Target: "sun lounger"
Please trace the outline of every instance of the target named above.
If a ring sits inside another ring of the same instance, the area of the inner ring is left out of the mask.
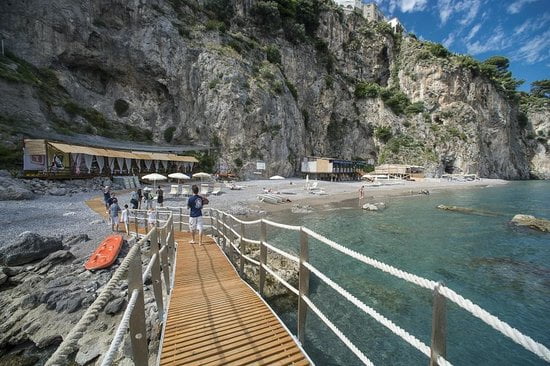
[[[174,197],[178,194],[179,186],[177,185],[171,185],[171,189],[169,193],[169,195],[170,195]]]
[[[184,196],[188,196],[190,195],[190,191],[189,186],[185,185],[183,187],[182,185],[181,191],[181,195]]]
[[[209,191],[209,185],[207,184],[201,184],[200,189],[200,194],[203,195],[208,195]]]
[[[212,192],[213,195],[217,195],[221,194],[222,190],[222,187],[220,183],[220,185],[214,184]]]
[[[268,203],[272,204],[276,204],[280,202],[278,200],[277,198],[272,196],[273,195],[262,194],[260,194],[257,196],[259,201]]]

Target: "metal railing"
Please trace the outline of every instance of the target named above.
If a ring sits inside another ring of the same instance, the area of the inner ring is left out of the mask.
[[[174,233],[173,216],[171,211],[156,211],[156,218],[152,225],[145,224],[145,235],[139,233],[139,224],[134,227],[134,236],[129,242],[132,246],[122,262],[96,299],[69,333],[45,365],[62,365],[67,363],[67,357],[78,349],[78,341],[84,335],[87,328],[97,317],[99,313],[110,299],[112,292],[120,286],[126,278],[128,283],[128,303],[109,349],[102,359],[102,366],[111,365],[115,359],[119,348],[128,330],[130,335],[133,363],[138,366],[148,365],[149,354],[146,327],[144,292],[145,283],[150,275],[157,309],[159,323],[164,323],[166,307],[164,303],[163,282],[166,295],[170,294],[173,283],[173,273],[175,269],[175,260],[176,244],[174,240]],[[143,264],[141,250],[149,242],[149,262],[144,272],[142,268]],[[138,216],[145,211],[137,210],[131,210],[130,218],[137,223]]]
[[[499,319],[440,283],[417,276],[363,255],[330,240],[304,227],[281,224],[264,219],[244,221],[222,211],[214,209],[208,210],[212,233],[217,243],[232,262],[236,255],[239,260],[234,265],[243,278],[245,261],[259,267],[258,286],[259,292],[263,297],[267,274],[269,274],[298,297],[297,330],[297,339],[304,345],[307,312],[314,312],[334,334],[366,365],[373,365],[366,355],[347,338],[317,307],[309,296],[309,281],[311,274],[315,276],[363,312],[368,315],[428,357],[430,366],[451,364],[446,358],[446,300],[451,301],[544,360],[550,363],[550,350]],[[413,335],[367,305],[333,281],[309,262],[309,239],[314,239],[337,251],[398,278],[433,291],[431,346],[427,345]],[[267,226],[299,233],[300,252],[299,257],[284,251],[267,242]],[[292,286],[267,265],[268,250],[274,252],[299,265],[298,289]],[[246,228],[253,225],[259,225],[259,240],[254,240],[246,237],[247,232]],[[259,247],[259,262],[246,254],[249,244]]]

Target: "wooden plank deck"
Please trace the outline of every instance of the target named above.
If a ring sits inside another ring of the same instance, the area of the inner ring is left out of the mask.
[[[238,275],[231,264],[211,237],[205,237],[203,246],[189,244],[191,233],[175,231],[175,238],[178,243],[176,275],[168,309],[160,360],[161,365],[309,365],[309,361],[277,318],[263,301]],[[89,207],[104,217],[107,216],[102,197],[97,197],[86,202]]]
[[[165,328],[160,365],[270,365],[309,365],[308,361],[292,338],[267,306],[252,289],[243,282],[220,249],[210,237],[206,238],[203,246],[189,244],[190,234],[177,232],[175,238],[179,244],[178,249],[176,275]]]

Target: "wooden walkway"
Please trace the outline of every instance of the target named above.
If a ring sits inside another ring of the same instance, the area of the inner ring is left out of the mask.
[[[211,238],[206,238],[204,246],[189,245],[190,234],[177,232],[176,237],[178,244],[176,276],[169,306],[164,336],[160,365],[309,365],[308,361],[294,341],[268,307],[251,288],[247,286],[235,271],[224,254]]]
[[[177,264],[173,290],[170,299],[159,365],[309,365],[309,361],[277,318],[259,296],[240,278],[227,258],[211,237],[206,237],[202,246],[189,244],[191,237],[190,233],[175,231],[175,238],[178,243]],[[107,216],[101,196],[86,202],[89,207],[104,217]]]

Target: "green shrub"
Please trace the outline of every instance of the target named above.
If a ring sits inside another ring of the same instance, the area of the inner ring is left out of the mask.
[[[422,102],[416,102],[409,105],[405,108],[405,113],[409,115],[414,114],[423,113],[424,111],[424,103]]]
[[[206,29],[211,31],[214,30],[221,31],[219,30],[223,27],[224,31],[225,29],[225,23],[222,22],[217,20],[211,19],[209,19],[206,23]]]
[[[175,130],[176,132],[176,127],[172,126],[168,128],[164,131],[164,140],[168,143],[170,143],[172,141],[174,134]]]
[[[304,25],[306,33],[311,36],[314,36],[316,30],[319,24],[319,9],[318,2],[314,0],[297,0],[296,5],[296,21]]]
[[[409,106],[410,102],[407,96],[399,90],[395,89],[383,89],[380,93],[380,95],[384,101],[385,105],[391,109],[395,115],[399,115],[404,113],[405,109]]]
[[[298,98],[298,93],[296,88],[289,80],[285,79],[285,83],[287,87],[293,96],[293,97],[297,102]]]
[[[213,12],[219,20],[223,22],[228,25],[230,24],[230,21],[234,14],[234,9],[231,0],[207,0],[205,4],[205,8]]]
[[[284,27],[285,37],[291,42],[295,44],[306,41],[307,37],[305,26],[302,24],[295,23],[294,21],[286,21]]]
[[[519,111],[517,117],[518,125],[522,128],[526,128],[528,124],[528,117],[526,113],[522,111]]]
[[[309,126],[309,114],[307,110],[305,109],[303,109],[302,112],[303,119],[304,121],[304,125],[306,129],[307,130]]]
[[[253,6],[251,10],[251,15],[255,18],[257,25],[263,27],[269,31],[273,31],[279,29],[281,26],[281,19],[277,3],[273,1],[257,1]]]
[[[119,117],[125,115],[129,108],[129,103],[122,99],[117,99],[114,104],[114,108],[116,113]]]
[[[283,85],[281,81],[277,80],[273,82],[272,87],[273,91],[278,94],[282,94],[283,90]]]
[[[377,84],[368,82],[358,82],[356,85],[355,89],[354,94],[356,98],[374,98],[378,97],[380,88]]]
[[[334,81],[332,76],[330,75],[326,75],[325,78],[325,84],[327,88],[332,89],[333,87],[333,83]]]
[[[381,141],[385,143],[387,143],[392,137],[392,131],[390,127],[386,127],[380,126],[375,129],[374,136]]]
[[[428,43],[427,46],[430,53],[437,57],[442,58],[446,58],[450,56],[450,52],[442,45],[438,43]]]
[[[274,64],[281,64],[281,55],[279,50],[276,45],[271,44],[266,47],[266,56],[268,61]]]
[[[235,158],[237,159],[234,159],[235,166],[238,168],[241,168],[243,165],[243,161],[239,158]]]
[[[208,85],[209,89],[213,89],[216,88],[217,84],[219,83],[219,79],[214,79],[210,81]]]
[[[243,51],[243,49],[241,45],[238,41],[234,39],[230,39],[228,42],[228,46],[235,50],[238,53],[242,53]]]

